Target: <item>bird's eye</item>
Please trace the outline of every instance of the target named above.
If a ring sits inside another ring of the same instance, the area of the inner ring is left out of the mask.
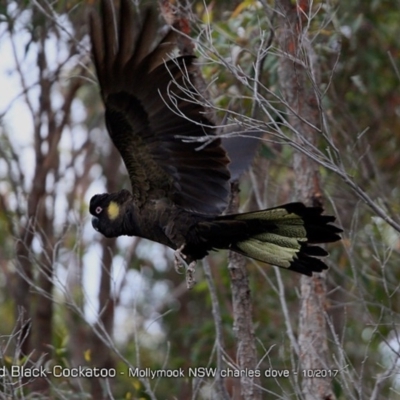
[[[102,207],[98,206],[97,208],[96,206],[95,212],[96,214],[100,214],[102,211],[103,210]]]

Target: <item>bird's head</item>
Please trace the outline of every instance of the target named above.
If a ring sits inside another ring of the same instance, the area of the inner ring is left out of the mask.
[[[109,194],[98,194],[92,197],[90,201],[89,211],[93,215],[92,222],[93,228],[108,238],[135,234],[130,232],[129,222],[132,221],[130,214],[133,207],[133,198],[130,192],[126,190],[122,190],[118,192]]]

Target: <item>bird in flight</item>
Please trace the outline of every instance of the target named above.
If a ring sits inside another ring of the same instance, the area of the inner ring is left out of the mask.
[[[154,10],[146,9],[140,26],[129,0],[120,0],[119,17],[114,16],[114,6],[110,0],[102,0],[101,5],[101,17],[96,11],[90,15],[90,33],[93,58],[105,108],[105,119],[108,132],[123,160],[129,175],[132,191],[124,190],[114,193],[97,194],[89,200],[93,227],[108,238],[124,235],[141,237],[166,245],[175,250],[176,265],[186,264],[188,271],[193,271],[196,261],[206,256],[211,250],[229,249],[254,259],[311,276],[313,272],[320,272],[328,267],[318,258],[329,254],[316,244],[339,241],[341,229],[331,224],[335,217],[322,214],[322,207],[307,207],[301,203],[291,203],[264,210],[232,215],[221,215],[227,206],[230,192],[230,166],[237,165],[241,160],[230,160],[217,133],[217,129],[204,106],[196,100],[198,93],[195,85],[199,74],[194,55],[176,55],[177,33],[170,29],[157,41],[157,20]],[[209,139],[204,145],[184,138]]]

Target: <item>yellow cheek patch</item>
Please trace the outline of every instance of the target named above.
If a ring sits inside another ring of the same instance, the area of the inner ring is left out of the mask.
[[[120,212],[120,208],[118,204],[115,202],[113,201],[112,200],[107,208],[107,213],[110,220],[113,220],[117,218]]]

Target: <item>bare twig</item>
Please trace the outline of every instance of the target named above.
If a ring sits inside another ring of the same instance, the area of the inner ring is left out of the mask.
[[[210,266],[206,257],[203,261],[203,267],[209,290],[210,294],[212,307],[212,312],[215,326],[216,336],[216,346],[217,368],[217,375],[216,382],[217,388],[218,398],[225,400],[229,400],[230,398],[227,392],[226,388],[224,384],[224,380],[221,376],[221,372],[223,364],[223,356],[224,342],[222,328],[222,321],[219,303],[218,299],[217,292],[214,281],[212,275]]]

